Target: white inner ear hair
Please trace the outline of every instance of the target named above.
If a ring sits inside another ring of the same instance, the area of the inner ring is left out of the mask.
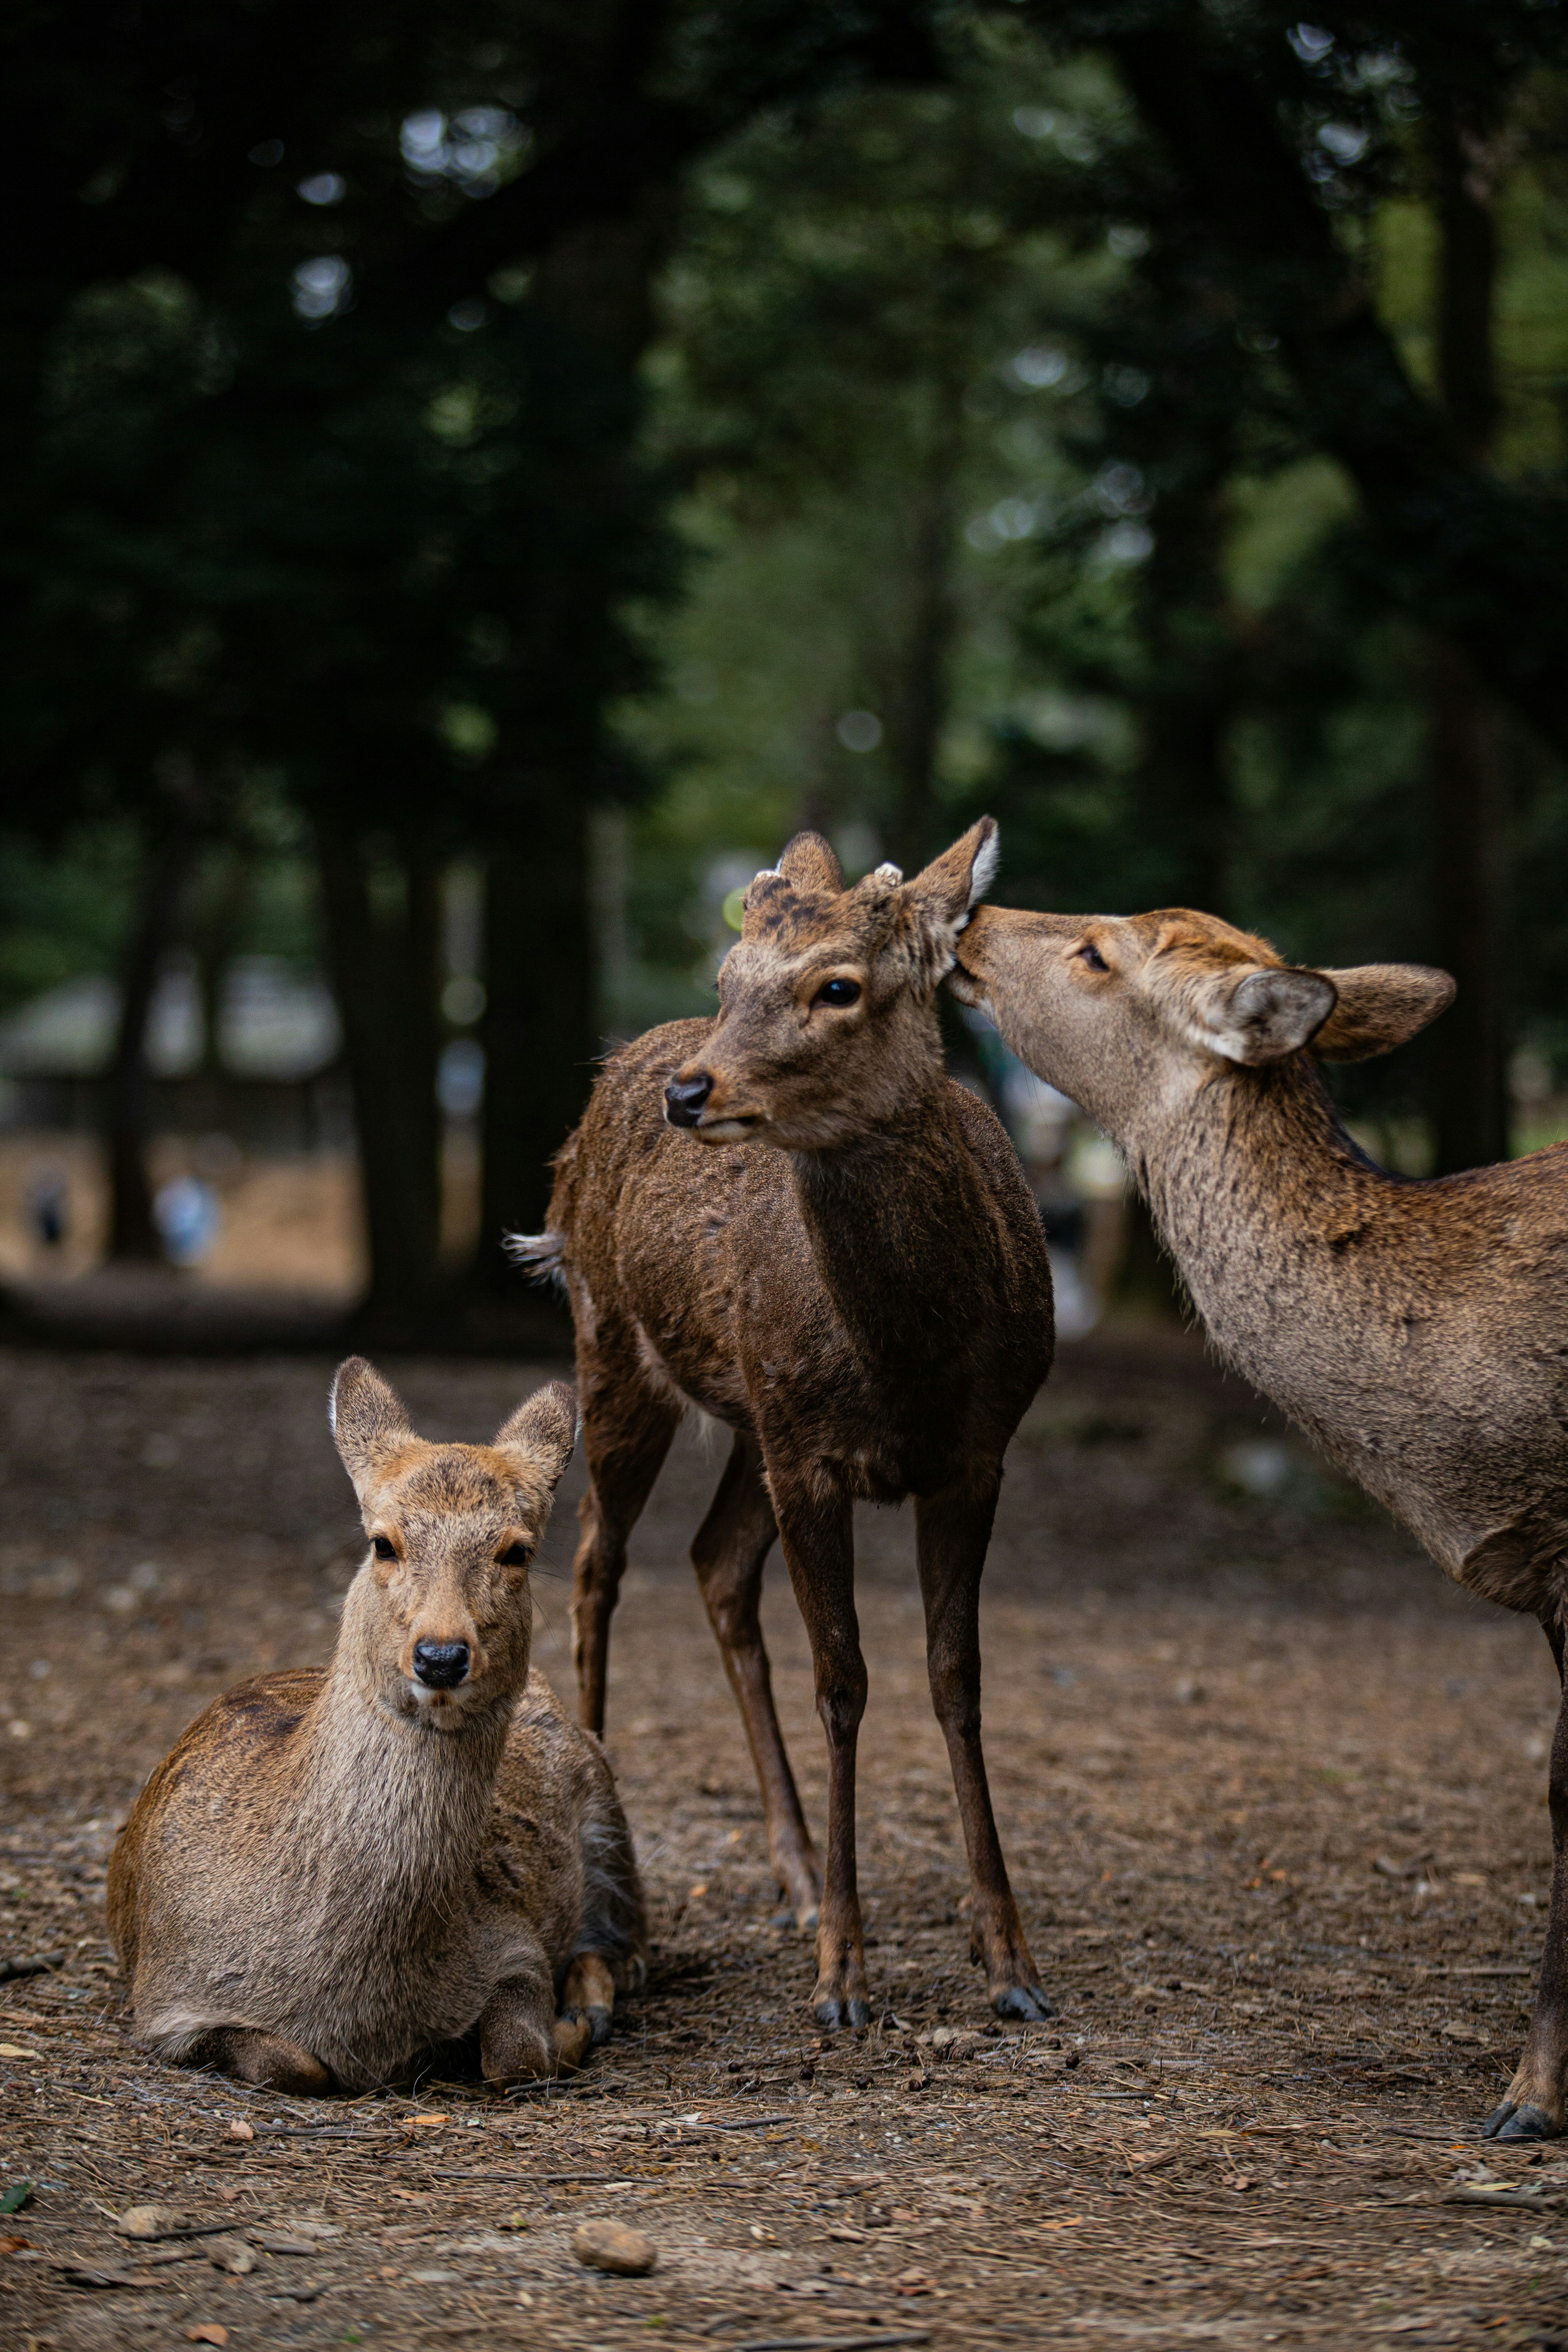
[[[991,886],[998,867],[1000,852],[999,831],[994,831],[982,845],[972,866],[968,906],[972,909]]]

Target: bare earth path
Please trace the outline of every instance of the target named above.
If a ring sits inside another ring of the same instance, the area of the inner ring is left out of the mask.
[[[1185,1339],[1121,1334],[1071,1350],[1015,1447],[986,1599],[986,1738],[1015,1879],[1059,2021],[1000,2032],[980,2004],[958,1906],[966,1881],[944,1756],[926,1702],[909,1515],[865,1516],[860,1591],[872,1689],[861,1754],[862,1877],[881,2027],[822,2049],[808,2015],[809,1955],[774,1913],[750,1765],[684,1554],[722,1455],[689,1433],[639,1531],[615,1635],[609,1736],[654,1898],[658,1955],[649,1991],[577,2084],[545,2101],[434,2082],[418,2094],[297,2105],[150,2063],[131,2041],[102,1929],[102,1863],[139,1779],[208,1696],[261,1665],[322,1659],[358,1544],[350,1496],[323,1427],[328,1363],[0,1355],[0,1962],[60,1954],[46,1973],[0,1978],[0,2187],[36,2184],[0,2237],[0,2346],[44,2347],[703,2344],[1568,2345],[1568,2150],[1484,2151],[1475,2128],[1512,2066],[1537,1958],[1550,1854],[1543,1771],[1555,1690],[1540,1633],[1453,1593],[1394,1532],[1312,1471]],[[489,1364],[388,1363],[426,1433],[482,1437],[537,1377]],[[768,1618],[784,1725],[819,1831],[823,1763],[799,1622],[775,1569]],[[634,2222],[660,2250],[651,2278],[601,2278],[573,2261],[571,2232],[593,2215]],[[563,1691],[573,1473],[538,1580],[542,1662]],[[113,2217],[153,2200],[216,2234],[130,2245]],[[1458,2201],[1488,2170],[1517,2190],[1512,2204]]]

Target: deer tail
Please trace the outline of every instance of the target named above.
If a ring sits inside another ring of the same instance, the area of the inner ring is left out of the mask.
[[[562,1233],[548,1230],[534,1235],[516,1234],[505,1236],[503,1246],[507,1255],[530,1278],[539,1281],[551,1280],[563,1288],[564,1280],[563,1270],[566,1238]]]

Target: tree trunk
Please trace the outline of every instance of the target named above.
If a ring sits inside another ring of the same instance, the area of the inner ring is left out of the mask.
[[[366,1308],[372,1318],[404,1322],[428,1308],[438,1250],[440,1198],[439,1117],[436,1093],[437,1043],[436,1003],[439,870],[437,859],[416,843],[404,844],[405,901],[395,920],[376,920],[361,845],[348,830],[325,821],[318,824],[318,846],[332,979],[342,1024],[355,1118],[370,1265]]]
[[[1505,997],[1501,973],[1508,880],[1509,803],[1499,726],[1470,661],[1458,645],[1444,637],[1433,646],[1429,675],[1428,800],[1432,865],[1434,952],[1458,982],[1458,997],[1427,1057],[1427,1104],[1439,1175],[1506,1158],[1509,1143]],[[1484,466],[1498,412],[1494,347],[1496,245],[1487,151],[1474,129],[1451,116],[1434,120],[1431,131],[1435,204],[1440,232],[1436,341],[1443,405],[1469,462]]]
[[[935,781],[938,757],[949,710],[951,665],[958,622],[953,574],[957,533],[957,480],[963,455],[963,383],[954,375],[941,380],[935,390],[931,436],[922,478],[915,486],[910,504],[909,541],[909,591],[903,642],[896,650],[885,698],[889,752],[897,782],[892,855],[912,874],[938,852]]]
[[[480,1289],[516,1299],[520,1280],[500,1248],[506,1234],[543,1230],[552,1177],[549,1163],[580,1117],[592,1084],[599,1041],[595,1022],[595,950],[590,904],[589,813],[584,795],[563,791],[541,803],[529,838],[496,845],[488,868],[485,913],[486,1079],[482,1119],[481,1227],[475,1274]]]
[[[1427,1108],[1434,1133],[1436,1171],[1441,1175],[1507,1158],[1509,1131],[1502,955],[1507,886],[1508,797],[1496,718],[1488,709],[1468,660],[1455,646],[1440,641],[1433,646],[1430,668],[1429,802],[1433,848],[1433,914],[1437,960],[1458,982],[1457,1000],[1432,1042],[1427,1060]]]
[[[145,1160],[150,1074],[146,1055],[146,1032],[162,963],[170,945],[195,847],[189,833],[178,828],[148,850],[142,900],[121,967],[120,1022],[109,1072],[105,1134],[110,1200],[109,1256],[115,1261],[162,1263],[164,1255],[153,1216],[153,1193]]]

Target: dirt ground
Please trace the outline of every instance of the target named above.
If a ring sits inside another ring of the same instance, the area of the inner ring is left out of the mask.
[[[1120,1332],[1069,1349],[1016,1444],[987,1584],[985,1727],[998,1810],[1020,1899],[1058,2019],[1022,2032],[989,2020],[965,1949],[963,1865],[945,1759],[926,1698],[908,1514],[864,1515],[860,1593],[872,1693],[862,1743],[860,1868],[879,2026],[823,2047],[809,2014],[810,1954],[776,1912],[749,1762],[684,1553],[722,1456],[700,1429],[685,1437],[638,1534],[614,1640],[610,1741],[653,1897],[657,1953],[649,1989],[582,2077],[546,2098],[432,2081],[416,2095],[297,2105],[149,2063],[131,2036],[100,1907],[106,1852],[140,1779],[207,1697],[262,1665],[323,1661],[359,1546],[349,1491],[325,1433],[327,1361],[0,1355],[0,1600],[8,1668],[0,1704],[0,1961],[59,1955],[45,1972],[0,1980],[0,2187],[35,2184],[0,2235],[0,2344],[17,2347],[431,2345],[1278,2344],[1568,2344],[1568,2149],[1495,2150],[1477,2129],[1512,2067],[1532,1986],[1550,1864],[1543,1781],[1555,1685],[1540,1632],[1453,1593],[1400,1536],[1319,1472],[1182,1336]],[[481,1437],[540,1374],[492,1363],[389,1362],[426,1433]],[[771,1574],[767,1621],[785,1730],[819,1831],[823,1760],[799,1624],[781,1570]],[[573,1471],[537,1579],[541,1662],[564,1689]],[[634,2223],[658,2246],[652,2276],[609,2279],[577,2266],[571,2232],[595,2215]],[[148,2200],[177,2207],[204,2235],[129,2246],[113,2219]],[[1488,2176],[1517,2186],[1511,2205],[1475,2201]]]

